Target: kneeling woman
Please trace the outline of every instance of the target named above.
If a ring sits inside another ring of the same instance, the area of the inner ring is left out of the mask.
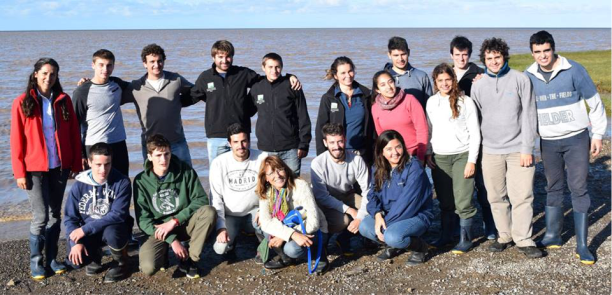
[[[406,263],[412,265],[423,263],[426,257],[428,246],[420,237],[427,231],[433,218],[431,185],[422,166],[408,154],[402,137],[396,130],[388,130],[379,135],[375,145],[375,157],[372,189],[369,190],[367,209],[369,215],[364,218],[360,225],[359,232],[365,237],[379,243],[385,243],[388,247],[378,258],[382,260],[387,259],[400,254],[407,249],[413,251],[412,255]]]
[[[272,260],[267,262],[263,265],[269,269],[276,269],[295,264],[296,259],[305,257],[308,251],[306,247],[310,247],[315,255],[317,243],[323,241],[324,249],[327,241],[327,222],[323,214],[317,206],[310,185],[302,179],[296,179],[290,168],[279,158],[275,156],[268,156],[262,163],[258,176],[257,192],[259,196],[259,220],[262,230],[266,235],[269,242],[268,246],[279,255]],[[283,220],[289,211],[301,207],[300,211],[305,223],[306,234],[302,234],[300,225],[293,228],[284,225]],[[325,249],[316,270],[317,274],[326,271],[329,265]],[[319,242],[316,234],[320,228],[323,233],[323,239]]]

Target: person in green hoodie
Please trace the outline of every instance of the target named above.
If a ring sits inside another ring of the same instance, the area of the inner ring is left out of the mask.
[[[139,260],[141,271],[147,275],[153,275],[157,270],[167,265],[168,256],[167,251],[169,245],[179,260],[179,270],[185,273],[190,279],[199,278],[198,262],[206,239],[214,228],[216,220],[216,212],[213,207],[209,205],[209,200],[194,169],[187,164],[171,154],[171,143],[161,135],[157,134],[148,138],[146,143],[147,153],[147,160],[145,164],[145,170],[137,175],[133,181],[136,218],[139,227],[147,236],[145,241],[140,248]],[[182,241],[188,241],[188,247],[183,246]]]

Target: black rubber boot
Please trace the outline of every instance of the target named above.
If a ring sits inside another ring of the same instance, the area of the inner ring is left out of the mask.
[[[413,252],[412,253],[411,257],[406,261],[406,265],[411,266],[421,264],[425,262],[429,247],[427,243],[418,237],[411,237],[411,242],[407,249]]]
[[[98,248],[93,251],[89,254],[89,255],[91,262],[85,267],[87,276],[94,276],[99,273],[102,269],[101,261],[102,259],[102,251],[101,247],[96,247]]]
[[[455,219],[454,217],[455,213],[453,212],[441,212],[441,229],[439,238],[430,245],[436,248],[440,248],[445,246],[451,243],[452,239],[453,231],[455,224],[454,225]]]
[[[44,235],[36,235],[30,234],[29,238],[30,256],[30,261],[31,277],[35,280],[40,280],[45,279],[46,275],[45,269],[43,265],[43,256],[42,252],[45,244]]]
[[[405,249],[400,249],[388,247],[386,247],[381,254],[377,256],[378,261],[382,261],[390,259],[400,255],[405,252]]]
[[[65,273],[67,269],[65,265],[57,261],[56,259],[58,251],[58,244],[60,232],[61,229],[59,223],[45,230],[45,245],[46,267],[50,268],[55,274],[60,274]]]
[[[322,252],[320,260],[318,265],[314,272],[317,274],[322,274],[326,272],[330,267],[330,264],[327,255],[327,248],[328,247],[324,246]],[[312,250],[315,251],[314,248],[311,247]]]
[[[553,249],[560,248],[563,244],[561,236],[562,231],[563,227],[563,207],[558,207],[546,206],[545,210],[546,232],[541,241],[536,242],[536,246],[539,248],[544,248]]]
[[[461,219],[460,222],[461,231],[460,236],[460,240],[458,244],[452,249],[452,253],[457,254],[462,254],[468,252],[471,248],[473,244],[472,241],[472,237],[471,230],[473,222],[473,218],[469,218],[467,219]]]
[[[115,250],[111,248],[111,256],[116,264],[116,265],[109,269],[105,275],[104,280],[105,283],[111,283],[119,281],[127,277],[129,273],[129,264],[128,260],[129,258],[127,252],[127,244],[123,249],[119,250]]]
[[[577,243],[576,251],[576,255],[580,260],[584,264],[591,265],[595,263],[595,258],[589,250],[587,245],[588,231],[588,213],[581,213],[574,211],[574,219],[576,239],[576,245]]]

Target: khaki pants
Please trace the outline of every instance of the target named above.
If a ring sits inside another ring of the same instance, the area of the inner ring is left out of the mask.
[[[201,206],[193,215],[188,222],[174,229],[171,233],[176,233],[178,241],[188,241],[189,249],[189,257],[195,262],[199,261],[202,250],[206,239],[211,233],[214,228],[216,220],[216,210],[211,206]],[[139,261],[142,272],[148,275],[154,274],[156,270],[162,267],[168,259],[167,254],[169,244],[165,241],[158,240],[153,236],[148,236],[146,241],[141,246],[139,252]]]
[[[320,207],[326,218],[328,225],[328,230],[330,235],[336,233],[338,233],[346,229],[352,220],[352,217],[349,215],[331,208]],[[360,209],[362,197],[361,195],[350,192],[346,194],[332,194],[332,196],[341,201],[346,205],[347,205],[358,210]]]
[[[533,165],[529,167],[520,167],[520,153],[504,154],[491,154],[483,153],[482,163],[483,176],[488,195],[488,199],[490,203],[495,224],[499,233],[499,243],[506,243],[513,241],[518,247],[535,246],[535,244],[531,238],[532,234],[533,202],[533,184],[535,169]]]

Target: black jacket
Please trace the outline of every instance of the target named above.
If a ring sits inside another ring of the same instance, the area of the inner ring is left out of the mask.
[[[250,91],[250,96],[258,112],[258,117],[256,125],[256,134],[258,141],[258,150],[276,152],[297,148],[308,151],[310,142],[312,138],[311,131],[311,123],[308,112],[305,97],[302,90],[292,90],[288,76],[284,76],[271,83],[266,79],[262,79],[253,85]]]
[[[335,96],[335,91],[336,83],[330,87],[330,88],[322,97],[320,103],[319,110],[317,118],[315,134],[317,155],[321,154],[327,150],[323,142],[323,136],[321,132],[323,126],[327,123],[342,123],[345,128],[346,126],[344,106],[341,101],[340,98]],[[372,164],[373,156],[373,147],[376,137],[376,133],[372,119],[371,110],[372,103],[370,90],[366,87],[355,81],[353,83],[353,87],[357,87],[361,90],[363,94],[361,97],[363,104],[366,108],[364,121],[365,125],[363,137],[365,141],[364,146],[366,150],[365,155],[362,156],[368,165]],[[331,105],[333,102],[338,106],[337,110],[332,110]]]
[[[250,118],[255,114],[257,110],[252,101],[247,94],[247,90],[256,82],[260,79],[259,75],[251,69],[237,66],[231,66],[227,72],[225,79],[220,76],[213,64],[211,69],[205,71],[200,74],[191,92],[192,99],[196,102],[200,100],[206,102],[205,121],[206,134],[208,138],[227,138],[227,127],[234,123],[240,123],[250,134],[251,128],[251,123]]]
[[[472,82],[475,77],[479,74],[485,73],[484,72],[484,70],[475,64],[473,63],[469,63],[468,69],[458,83],[459,88],[465,92],[463,93],[467,96],[471,96],[471,92]]]

